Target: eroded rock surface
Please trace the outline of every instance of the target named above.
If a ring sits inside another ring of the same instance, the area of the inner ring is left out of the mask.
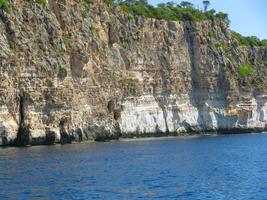
[[[15,0],[11,2],[12,10],[11,15],[0,11],[0,74],[0,145],[14,145],[68,143],[74,141],[115,139],[121,137],[175,135],[196,132],[201,133],[209,131],[243,131],[262,130],[266,129],[267,93],[265,88],[266,82],[267,49],[263,47],[241,47],[231,36],[229,29],[221,21],[179,22],[170,22],[123,14],[119,8],[108,7],[100,1],[79,1],[49,0],[47,7],[21,0]],[[239,67],[247,63],[253,65],[256,73],[247,77],[241,77],[238,71]]]

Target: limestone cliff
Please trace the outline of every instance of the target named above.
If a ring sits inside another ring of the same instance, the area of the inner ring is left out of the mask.
[[[232,38],[231,33],[225,24],[219,21],[177,22],[148,19],[138,16],[131,16],[122,12],[119,7],[109,7],[101,1],[88,0],[84,1],[49,0],[46,7],[23,0],[12,0],[10,14],[0,11],[0,145],[52,144],[56,142],[62,143],[85,140],[103,140],[121,137],[175,135],[195,132],[199,133],[213,131],[239,131],[262,130],[266,129],[267,93],[265,88],[267,68],[267,49],[263,47],[242,47]],[[248,63],[256,69],[251,76],[241,77],[238,70],[241,66]]]

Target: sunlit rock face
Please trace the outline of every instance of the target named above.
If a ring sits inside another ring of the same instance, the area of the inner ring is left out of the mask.
[[[57,1],[49,0],[47,7],[25,1],[16,0],[11,3],[12,14],[0,13],[0,93],[0,145],[15,145],[69,143],[74,141],[93,140],[101,141],[123,137],[148,136],[181,135],[194,133],[246,131],[264,130],[266,126],[266,77],[267,51],[265,47],[241,47],[232,37],[229,29],[221,21],[173,22],[129,16],[120,11],[118,7],[108,7],[100,1],[87,1],[89,6],[71,1]],[[239,69],[245,64],[251,64],[255,69],[254,74],[244,77],[240,76]]]
[[[156,98],[152,96],[142,96],[142,97],[127,99],[124,103],[124,109],[122,113],[121,128],[123,135],[127,137],[128,134],[137,136],[140,135],[152,134],[161,136],[162,135],[172,135],[192,133],[216,132],[251,131],[256,129],[261,130],[265,130],[266,118],[266,110],[265,99],[263,104],[262,98],[259,103],[254,99],[249,103],[240,102],[233,107],[218,107],[218,105],[222,105],[223,102],[218,101],[208,102],[202,107],[198,107],[192,104],[189,98],[186,99],[172,96],[164,97],[165,101],[164,105],[160,105]]]

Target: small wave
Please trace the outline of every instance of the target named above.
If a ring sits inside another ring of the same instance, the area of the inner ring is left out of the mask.
[[[170,136],[154,137],[142,137],[126,138],[120,138],[119,141],[123,142],[127,142],[144,141],[148,141],[161,140],[165,140],[182,139],[190,139],[202,137],[209,136],[217,136],[213,134],[208,135],[208,134],[206,135],[194,135],[178,136]]]

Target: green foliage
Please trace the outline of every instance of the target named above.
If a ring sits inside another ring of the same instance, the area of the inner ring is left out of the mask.
[[[72,41],[69,37],[63,36],[62,39],[64,44],[67,48],[70,47],[70,46],[72,42]]]
[[[45,6],[47,2],[45,1],[47,0],[25,0],[31,3],[35,3],[39,4],[43,6]]]
[[[92,33],[95,33],[97,31],[95,27],[94,26],[90,26],[89,28]]]
[[[62,70],[66,67],[62,64],[59,65],[60,70]]]
[[[0,0],[0,9],[3,9],[5,12],[10,13],[10,8],[9,1],[7,0]],[[43,5],[43,6],[46,5],[46,0],[26,0],[29,2],[33,2]]]
[[[133,20],[134,19],[132,15],[128,15],[127,17],[129,21]]]
[[[256,70],[252,67],[253,66],[249,64],[245,64],[239,68],[239,75],[243,77],[246,77],[252,75],[255,71]]]
[[[46,5],[46,0],[35,0],[35,2],[42,5]]]
[[[265,39],[261,41],[262,45],[263,46],[267,46],[267,39]]]
[[[223,46],[219,43],[216,43],[215,46],[217,49],[222,47]]]
[[[187,1],[182,1],[180,4],[181,7],[184,8],[193,8],[193,4]],[[173,5],[171,1],[170,3]],[[169,5],[170,5],[170,4],[169,3]]]
[[[210,1],[208,0],[204,0],[203,2],[204,8],[205,13],[206,12],[210,4]]]
[[[230,23],[230,21],[228,17],[228,14],[221,12],[217,13],[215,16],[216,18],[222,20],[220,21],[224,21],[228,26]]]
[[[0,0],[0,9],[3,9],[5,12],[10,13],[10,8],[8,0]]]
[[[245,46],[267,46],[267,40],[265,39],[266,40],[261,40],[259,39],[255,36],[251,36],[245,37],[240,34],[233,31],[232,30],[232,35],[234,39],[236,39],[239,43],[240,45]]]
[[[113,0],[103,0],[104,3],[109,4],[113,4]]]
[[[215,38],[216,37],[216,33],[214,31],[210,31],[209,30],[208,35],[210,38]]]
[[[178,5],[172,2],[165,3],[161,3],[156,7],[153,6],[147,3],[147,1],[143,0],[136,1],[132,0],[127,0],[125,1],[108,1],[110,5],[111,4],[117,3],[121,8],[123,12],[135,15],[141,15],[149,18],[153,18],[166,20],[181,21],[189,21],[210,20],[219,19],[229,24],[228,15],[220,12],[218,13],[214,10],[203,12],[202,10],[195,8],[193,4],[187,1],[183,1]],[[206,1],[205,0],[206,9],[210,2]],[[108,0],[103,0],[106,2]]]
[[[27,0],[28,2],[37,3],[44,6],[46,5],[46,0]]]
[[[90,8],[89,4],[85,1],[82,1],[83,10],[82,15],[83,18],[90,18],[91,17],[89,13],[90,12]]]

